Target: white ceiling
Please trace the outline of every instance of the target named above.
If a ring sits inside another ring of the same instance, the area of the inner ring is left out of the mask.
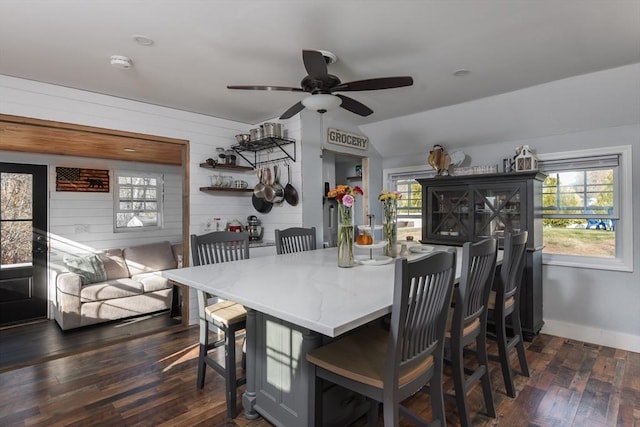
[[[557,0],[411,1],[341,0],[290,1],[112,0],[0,0],[0,74],[46,82],[253,124],[277,117],[305,95],[293,92],[232,91],[225,88],[227,84],[243,85],[247,84],[296,86],[306,74],[300,53],[304,49],[330,50],[339,58],[328,70],[344,82],[376,77],[410,75],[415,79],[412,87],[347,94],[374,109],[373,114],[365,119],[342,110],[343,117],[357,126],[490,96],[564,78],[640,62],[640,0],[623,1]],[[109,66],[109,57],[115,54],[130,56],[135,66],[128,71]],[[131,36],[138,34],[148,36],[156,42],[150,48],[136,44]],[[455,77],[451,74],[460,68],[472,71],[468,76]]]

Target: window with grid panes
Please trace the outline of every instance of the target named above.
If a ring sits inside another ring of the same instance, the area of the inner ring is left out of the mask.
[[[629,249],[631,242],[625,236],[631,236],[631,224],[625,220],[630,214],[631,186],[628,163],[631,156],[629,147],[612,147],[541,156],[540,168],[548,175],[543,185],[542,203],[544,258],[546,264],[571,265],[595,268],[624,270],[630,267]]]
[[[422,236],[422,187],[415,179],[435,176],[435,172],[418,168],[400,168],[386,171],[388,186],[390,191],[397,191],[401,193],[402,197],[398,202],[398,241],[406,240],[407,236],[412,236],[415,241],[419,240]]]
[[[162,187],[163,181],[162,174],[151,174],[135,172],[117,172],[115,193],[114,227],[115,231],[119,231],[147,229],[156,229],[162,227]]]

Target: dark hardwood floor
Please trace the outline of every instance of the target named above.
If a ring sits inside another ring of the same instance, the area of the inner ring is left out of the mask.
[[[157,313],[88,326],[65,331],[61,330],[54,320],[41,320],[30,323],[0,328],[0,372],[42,362],[115,343],[121,341],[146,335],[181,325],[179,317],[171,317],[169,311]]]
[[[243,412],[234,420],[226,420],[222,377],[208,369],[204,390],[197,390],[195,384],[198,334],[196,327],[181,330],[170,329],[154,334],[127,340],[71,355],[0,373],[0,426],[245,426],[260,427],[272,425],[263,419],[251,421],[245,419]],[[506,397],[498,364],[491,362],[491,369],[497,418],[489,418],[483,414],[481,391],[477,386],[469,394],[474,426],[640,426],[640,354],[540,334],[532,343],[527,343],[527,355],[531,372],[531,378],[516,376],[518,395],[515,399]],[[418,393],[404,403],[426,417],[430,417],[429,400],[425,393]],[[454,405],[447,403],[447,425],[457,425],[458,421]],[[448,374],[444,388],[453,388]],[[363,427],[366,423],[361,418],[354,425]],[[405,419],[400,425],[409,425]]]

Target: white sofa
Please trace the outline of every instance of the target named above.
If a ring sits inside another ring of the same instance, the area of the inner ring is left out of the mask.
[[[57,275],[54,309],[55,320],[63,330],[164,310],[171,308],[173,291],[171,283],[159,274],[159,271],[178,267],[182,252],[182,245],[164,242],[127,247],[122,249],[111,249],[99,254],[67,259],[69,271]],[[97,277],[104,280],[95,281]]]

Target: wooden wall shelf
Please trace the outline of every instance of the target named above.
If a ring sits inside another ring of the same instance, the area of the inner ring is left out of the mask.
[[[229,187],[219,187],[209,186],[207,187],[200,187],[199,189],[200,191],[213,192],[225,192],[246,193],[253,193],[253,188],[237,189],[239,188]]]
[[[200,163],[200,167],[209,169],[213,169],[228,170],[242,172],[250,172],[254,170],[253,167],[247,166],[234,165],[220,164],[210,165],[206,163]]]

